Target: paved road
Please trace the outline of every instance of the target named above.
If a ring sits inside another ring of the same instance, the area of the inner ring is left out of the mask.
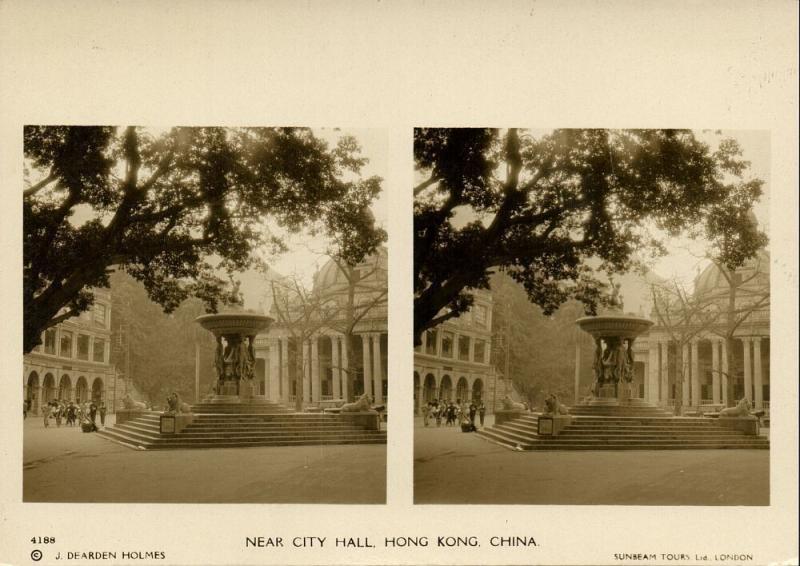
[[[386,445],[210,449],[167,451],[136,451],[89,433],[83,433],[76,427],[44,428],[40,418],[29,417],[24,424],[23,477],[23,500],[31,502],[145,502],[248,503],[384,503],[386,495]]]
[[[769,450],[728,450],[516,452],[484,440],[472,433],[462,433],[458,427],[421,427],[421,419],[416,419],[414,449],[414,503],[545,504],[672,505],[769,505]]]

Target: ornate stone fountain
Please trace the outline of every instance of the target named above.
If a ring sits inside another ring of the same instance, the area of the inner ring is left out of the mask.
[[[630,403],[633,377],[633,345],[636,338],[647,331],[654,324],[651,320],[623,312],[622,298],[619,294],[620,285],[612,283],[613,290],[609,302],[609,307],[599,315],[579,318],[576,322],[581,329],[593,336],[595,343],[595,352],[593,364],[594,381],[592,387],[592,402],[607,404],[611,403],[624,404]]]
[[[217,343],[214,363],[216,379],[213,396],[204,401],[214,403],[256,402],[265,398],[259,394],[258,384],[255,378],[255,340],[258,333],[268,328],[273,320],[269,317],[241,310],[200,316],[196,320],[203,328],[213,333]]]

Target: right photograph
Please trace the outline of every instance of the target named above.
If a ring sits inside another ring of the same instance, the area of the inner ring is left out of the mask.
[[[414,500],[416,504],[688,505],[770,505],[770,262],[769,247],[770,131],[758,130],[468,128],[414,128]]]

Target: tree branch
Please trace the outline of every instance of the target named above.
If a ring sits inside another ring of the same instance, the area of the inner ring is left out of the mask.
[[[416,197],[423,191],[430,186],[438,182],[440,180],[432,174],[430,178],[425,181],[414,187],[413,192],[413,196]]]
[[[58,178],[54,173],[50,173],[46,178],[42,180],[28,188],[23,191],[23,197],[26,198],[30,197],[34,195],[40,190]]]

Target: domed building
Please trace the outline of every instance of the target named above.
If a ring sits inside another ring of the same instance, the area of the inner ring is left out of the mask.
[[[388,255],[385,247],[381,247],[355,267],[331,259],[315,274],[312,290],[306,293],[285,280],[273,282],[274,295],[268,314],[275,320],[268,333],[256,339],[256,377],[263,384],[261,393],[271,400],[293,405],[301,389],[303,405],[321,407],[352,401],[365,393],[372,397],[375,405],[385,404],[388,393]]]
[[[646,376],[644,396],[648,401],[665,405],[680,405],[685,410],[695,410],[702,406],[728,406],[745,397],[758,409],[768,409],[770,396],[770,315],[769,311],[770,291],[769,252],[763,250],[732,273],[712,263],[695,276],[693,294],[682,301],[665,295],[653,309],[651,317],[656,323],[639,347],[645,349]]]

